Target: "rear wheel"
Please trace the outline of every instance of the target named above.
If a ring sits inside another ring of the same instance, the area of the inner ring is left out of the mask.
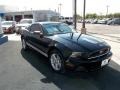
[[[65,73],[65,67],[64,60],[62,55],[59,51],[55,50],[51,52],[49,56],[50,64],[52,68],[55,72]]]

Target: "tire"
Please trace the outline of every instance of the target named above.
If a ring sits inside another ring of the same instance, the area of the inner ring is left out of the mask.
[[[50,52],[49,57],[50,65],[53,71],[57,72],[58,73],[65,73],[65,66],[64,59],[61,53],[57,50],[54,50]]]
[[[27,50],[28,48],[27,43],[26,45],[26,40],[24,38],[20,41],[22,41],[22,48],[23,50]]]

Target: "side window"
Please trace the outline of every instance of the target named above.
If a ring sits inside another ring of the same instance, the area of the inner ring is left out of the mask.
[[[30,32],[33,32],[35,29],[35,24],[32,24],[30,27]]]
[[[31,32],[36,31],[41,31],[42,32],[41,26],[38,24],[32,24],[30,28],[30,30]]]
[[[115,24],[119,24],[119,19],[116,19]]]
[[[119,20],[119,25],[120,23],[120,18]]]

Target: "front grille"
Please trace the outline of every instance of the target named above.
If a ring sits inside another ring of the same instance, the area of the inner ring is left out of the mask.
[[[88,59],[93,59],[99,57],[100,57],[107,54],[110,50],[109,48],[105,48],[101,50],[99,50],[90,54]]]

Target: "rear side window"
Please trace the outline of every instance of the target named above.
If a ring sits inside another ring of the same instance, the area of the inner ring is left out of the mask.
[[[32,33],[35,29],[35,26],[37,25],[33,24],[32,24],[30,28],[30,30]]]
[[[32,24],[30,28],[31,33],[32,32],[37,31],[42,31],[42,29],[40,25],[38,24]]]

